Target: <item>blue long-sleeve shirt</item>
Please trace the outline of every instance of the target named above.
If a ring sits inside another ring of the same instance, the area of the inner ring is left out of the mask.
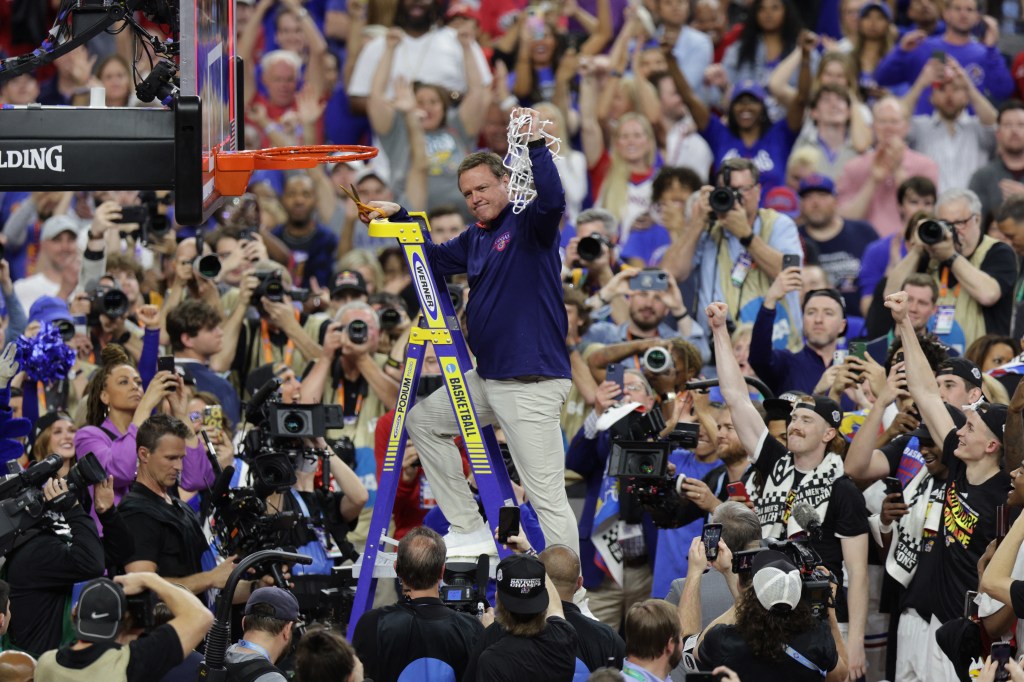
[[[748,361],[756,373],[776,395],[792,390],[802,391],[808,394],[813,394],[813,390],[826,368],[824,361],[820,355],[805,345],[799,352],[795,353],[785,350],[777,350],[772,348],[772,333],[776,310],[764,308],[763,304],[759,310],[753,327]]]
[[[557,170],[545,146],[531,144],[529,150],[537,196],[520,214],[514,214],[511,203],[488,225],[476,224],[454,239],[438,246],[426,241],[424,248],[434,275],[445,276],[466,272],[469,278],[470,292],[467,308],[469,343],[477,359],[477,374],[486,379],[504,379],[532,375],[559,378],[572,378],[566,345],[567,325],[560,275],[559,226],[565,207],[564,194]],[[390,218],[394,222],[411,220],[404,210]]]
[[[875,73],[875,78],[879,85],[890,86],[913,83],[927,62],[935,52],[940,51],[955,59],[969,75],[980,92],[996,104],[1012,95],[1014,84],[1005,60],[996,47],[989,47],[975,40],[965,45],[952,45],[940,36],[933,36],[926,39],[913,51],[905,51],[896,47],[880,62]],[[930,99],[931,89],[928,85],[919,97],[915,113],[928,115],[934,111]]]

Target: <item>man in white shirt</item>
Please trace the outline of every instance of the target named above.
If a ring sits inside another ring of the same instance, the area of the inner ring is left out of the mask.
[[[428,0],[401,0],[396,13],[395,25],[405,32],[395,52],[388,91],[395,76],[401,74],[411,82],[421,82],[440,86],[452,92],[465,93],[467,88],[463,63],[463,49],[453,28],[437,26],[438,13],[434,4]],[[382,59],[385,47],[385,36],[379,36],[368,43],[360,53],[351,77],[348,88],[350,106],[353,114],[365,114],[367,99],[375,70]],[[486,87],[491,85],[492,76],[479,44],[471,46]]]
[[[912,116],[907,141],[911,148],[926,155],[937,163],[939,170],[938,191],[967,188],[974,172],[992,159],[995,151],[995,126],[998,112],[951,56],[945,62],[931,58],[903,100],[903,107],[910,116],[914,110],[921,92],[926,86],[932,86],[930,98],[934,111],[930,114]],[[974,113],[967,110],[969,104]]]
[[[15,293],[26,310],[41,296],[54,296],[66,300],[77,286],[79,278],[79,249],[77,245],[79,223],[68,215],[55,215],[45,221],[41,229],[39,247],[40,251],[35,274],[14,283]]]

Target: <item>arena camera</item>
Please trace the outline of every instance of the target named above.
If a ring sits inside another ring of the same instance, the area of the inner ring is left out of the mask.
[[[489,571],[489,556],[482,553],[475,564],[470,562],[446,562],[440,593],[441,598],[444,604],[453,610],[474,615],[481,615],[488,605],[485,592]]]
[[[94,454],[90,452],[78,460],[63,479],[67,485],[68,491],[47,502],[40,487],[62,467],[63,461],[60,455],[52,454],[28,467],[25,471],[10,476],[0,484],[0,556],[4,556],[11,549],[18,538],[37,524],[45,511],[50,510],[61,512],[69,509],[86,495],[88,487],[100,483],[106,479],[106,473]]]
[[[331,453],[327,449],[307,448],[302,439],[326,437],[327,430],[344,428],[344,416],[340,406],[318,404],[310,405],[281,403],[275,392],[281,380],[275,377],[259,388],[246,406],[245,419],[255,427],[246,432],[239,455],[250,465],[257,494],[263,497],[273,492],[285,492],[296,482],[295,469],[304,460],[327,459]],[[338,453],[344,460],[348,450],[355,452],[350,440],[344,438],[334,442],[343,451]]]
[[[676,448],[694,449],[697,445],[699,434],[699,424],[679,422],[666,438],[659,437],[666,425],[659,409],[643,412],[634,410],[611,426],[612,441],[608,467],[608,474],[620,478],[623,492],[633,495],[657,526],[664,528],[675,528],[681,525],[682,502],[674,492],[675,480],[667,474],[669,454]]]

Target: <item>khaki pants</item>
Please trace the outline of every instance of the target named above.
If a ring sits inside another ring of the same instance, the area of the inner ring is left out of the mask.
[[[571,384],[570,379],[546,379],[534,382],[482,379],[474,370],[466,374],[465,378],[480,425],[497,423],[502,428],[523,486],[536,513],[547,544],[564,544],[579,552],[579,540],[575,517],[569,505],[564,484],[564,452],[560,427],[560,411]],[[454,531],[466,533],[479,528],[481,523],[476,504],[464,476],[460,455],[451,440],[460,432],[447,391],[439,390],[412,408],[407,417],[408,434],[415,445],[434,496]]]
[[[653,585],[653,571],[649,563],[636,567],[623,567],[623,583],[622,587],[607,575],[596,589],[588,589],[587,594],[589,608],[595,617],[618,632],[622,627],[626,613],[632,605],[650,598]]]

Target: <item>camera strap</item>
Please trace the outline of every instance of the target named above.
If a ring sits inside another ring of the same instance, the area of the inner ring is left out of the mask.
[[[261,343],[264,359],[264,363],[273,363],[273,345],[270,339],[269,326],[267,320],[261,319]],[[282,352],[284,364],[291,366],[294,352],[294,343],[289,337]],[[295,311],[296,320],[299,320],[299,312]]]
[[[784,648],[785,653],[791,658],[803,666],[818,673],[824,679],[827,675],[827,671],[819,667],[802,654],[789,645],[787,644]]]

